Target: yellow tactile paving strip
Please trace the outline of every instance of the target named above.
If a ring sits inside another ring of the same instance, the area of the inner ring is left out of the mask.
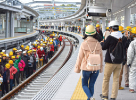
[[[71,100],[87,100],[87,97],[82,88],[82,85],[81,76],[78,82],[75,90],[71,98]]]

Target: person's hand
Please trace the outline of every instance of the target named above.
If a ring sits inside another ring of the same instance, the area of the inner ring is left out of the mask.
[[[13,72],[12,75],[14,75]]]
[[[7,80],[7,83],[9,83],[9,80]]]
[[[101,42],[101,43],[104,42],[104,38]]]

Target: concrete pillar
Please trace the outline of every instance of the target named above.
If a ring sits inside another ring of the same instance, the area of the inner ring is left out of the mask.
[[[105,32],[105,28],[106,22],[105,18],[102,18],[102,32],[104,33]]]
[[[2,18],[2,29],[3,31],[5,27],[4,16]]]
[[[14,37],[14,13],[12,12],[10,12],[10,30],[9,34],[10,32],[10,37]]]
[[[119,25],[121,25],[121,16],[119,16],[118,19]]]
[[[124,27],[130,26],[130,21],[131,13],[131,9],[129,8],[125,8],[124,13],[125,13],[124,17],[125,15],[124,22]]]
[[[37,28],[39,29],[39,20],[37,20],[38,24]]]
[[[83,17],[83,29],[85,26],[85,19]]]
[[[135,25],[135,14],[132,14],[132,24]]]
[[[9,11],[7,11],[6,14],[6,29],[5,34],[5,38],[8,38],[9,36],[9,30],[8,32],[9,28]]]

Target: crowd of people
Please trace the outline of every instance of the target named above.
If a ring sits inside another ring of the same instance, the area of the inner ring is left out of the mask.
[[[123,74],[124,72],[125,86],[127,88],[129,88],[129,93],[134,93],[136,90],[136,52],[136,40],[134,40],[134,37],[136,33],[136,27],[131,28],[133,27],[128,26],[125,28],[119,25],[120,24],[116,21],[112,21],[109,23],[109,27],[107,27],[105,32],[103,34],[100,28],[100,25],[97,24],[95,28],[93,25],[89,25],[86,27],[83,39],[84,39],[83,43],[81,45],[77,59],[75,67],[75,72],[79,74],[81,70],[82,72],[82,87],[88,98],[87,100],[95,100],[95,98],[93,98],[94,92],[94,86],[96,81],[99,74],[103,72],[103,50],[106,50],[105,58],[104,62],[105,62],[104,74],[102,86],[102,94],[100,94],[100,98],[103,100],[108,100],[109,96],[109,83],[111,75],[113,74],[113,79],[111,96],[110,100],[116,100],[118,94],[118,90],[122,90],[123,92],[124,87],[121,85],[122,81]]]
[[[21,45],[19,50],[15,49],[17,48],[13,48],[13,50],[8,53],[6,50],[2,50],[2,52],[0,52],[0,84],[1,82],[0,90],[2,91],[2,95],[0,95],[0,97],[4,95],[10,91],[11,91],[13,87],[19,85],[20,82],[24,82],[22,81],[27,78],[33,74],[36,70],[45,64],[48,63],[48,60],[53,57],[54,53],[58,50],[58,48],[61,44],[62,40],[62,36],[60,34],[59,36],[57,35],[53,32],[53,33],[40,40],[40,39],[37,40],[32,43],[30,42],[26,47],[23,45]]]

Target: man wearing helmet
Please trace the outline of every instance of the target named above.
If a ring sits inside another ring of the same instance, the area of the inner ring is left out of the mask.
[[[98,35],[99,33],[101,40],[101,42],[103,38],[103,34],[100,28],[100,25],[98,23],[96,26],[96,31]]]
[[[109,25],[109,26],[111,33],[107,38],[105,42],[102,41],[101,43],[102,47],[103,50],[107,50],[105,58],[105,66],[104,75],[102,89],[102,94],[100,95],[102,99],[103,100],[108,100],[109,88],[109,82],[111,74],[113,73],[113,79],[112,92],[110,100],[116,100],[118,94],[119,82],[119,76],[122,65],[121,65],[123,61],[122,59],[124,57],[120,56],[122,57],[121,60],[120,58],[118,62],[117,58],[118,59],[113,53],[113,52],[118,49],[116,49],[118,46],[118,44],[120,44],[122,48],[119,48],[117,53],[118,53],[118,52],[122,54],[120,55],[123,55],[123,51],[122,53],[123,48],[122,45],[123,47],[121,40],[123,36],[121,32],[117,31],[119,30],[119,23],[116,21],[111,21]]]

